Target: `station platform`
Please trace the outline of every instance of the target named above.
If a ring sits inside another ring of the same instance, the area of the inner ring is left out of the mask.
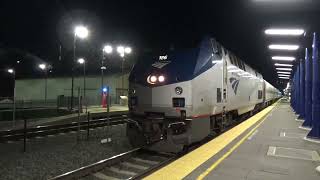
[[[319,169],[320,163],[320,144],[309,142],[303,139],[308,132],[298,128],[302,123],[295,120],[297,117],[291,108],[289,103],[284,100],[281,100],[270,106],[238,125],[198,148],[171,163],[148,176],[144,179],[150,180],[157,179],[190,179],[241,180],[299,180],[303,179],[308,180],[320,180],[320,175]]]
[[[30,127],[40,126],[47,125],[55,125],[65,123],[70,123],[78,119],[78,114],[76,113],[72,113],[74,114],[70,114],[66,115],[47,118],[43,118],[29,119],[27,121],[27,126]],[[16,124],[13,129],[12,126],[12,120],[8,120],[10,121],[4,121],[0,122],[0,130],[16,129],[20,129],[23,128],[24,124],[23,120],[16,120]],[[90,112],[92,117],[103,115],[103,116],[107,113],[107,109],[99,106],[89,106],[86,112]],[[127,106],[113,105],[111,106],[110,107],[110,115],[124,114],[128,112],[128,108]],[[85,120],[86,118],[86,113],[81,113],[80,116],[81,116],[81,120]]]

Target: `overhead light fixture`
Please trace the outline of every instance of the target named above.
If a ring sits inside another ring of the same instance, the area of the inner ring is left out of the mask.
[[[38,66],[41,70],[45,70],[47,66],[45,65],[47,64],[39,64]]]
[[[270,35],[275,35],[290,36],[298,36],[302,35],[305,31],[302,29],[267,29],[266,31],[265,29],[265,34]]]
[[[279,77],[290,77],[291,75],[282,74],[278,74]]]
[[[280,74],[291,74],[291,72],[278,71],[277,73]]]
[[[294,66],[290,64],[285,64],[275,63],[275,66],[290,67]]]
[[[103,52],[107,53],[108,54],[112,53],[113,49],[111,45],[107,45],[103,47]]]
[[[270,46],[269,44],[269,49],[276,50],[283,50],[294,51],[298,49],[299,49],[299,45],[292,45],[276,44],[271,44]]]
[[[292,68],[276,68],[277,70],[286,71],[292,71]]]
[[[86,61],[82,58],[79,58],[78,61],[79,64],[84,64],[85,62]]]
[[[14,72],[14,69],[8,69],[7,72],[11,74],[15,73]]]
[[[288,77],[279,77],[279,79],[291,79]]]
[[[129,47],[126,47],[124,50],[125,53],[130,54],[132,51],[133,50]]]
[[[297,58],[294,57],[288,56],[273,56],[272,58],[273,60],[288,61],[293,61]]]
[[[80,25],[81,26],[76,26],[74,31],[75,35],[76,36],[82,39],[87,38],[87,37],[89,33],[88,29],[84,26]]]

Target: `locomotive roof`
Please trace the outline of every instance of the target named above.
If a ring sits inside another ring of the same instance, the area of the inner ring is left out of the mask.
[[[138,60],[130,74],[129,80],[134,81],[140,84],[149,85],[145,79],[150,75],[164,75],[166,78],[166,83],[169,84],[177,82],[186,81],[190,80],[204,72],[212,67],[217,63],[212,63],[212,59],[216,59],[218,60],[222,58],[221,54],[222,54],[221,50],[222,48],[226,51],[221,45],[212,38],[206,36],[201,42],[199,46],[195,48],[180,50],[170,51],[165,54],[149,54],[144,56]],[[249,67],[248,65],[245,66]]]

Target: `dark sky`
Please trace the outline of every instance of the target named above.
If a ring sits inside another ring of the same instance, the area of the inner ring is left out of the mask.
[[[305,41],[301,38],[280,39],[266,37],[263,32],[266,27],[300,27],[307,30],[307,40],[313,31],[319,31],[320,4],[315,0],[259,0],[189,1],[132,1],[90,0],[86,1],[78,0],[71,1],[51,0],[33,0],[27,1],[9,0],[1,0],[0,5],[0,67],[1,71],[0,76],[1,83],[0,96],[7,96],[11,95],[12,82],[4,70],[9,67],[16,67],[18,78],[27,77],[43,77],[35,65],[41,62],[47,62],[53,65],[53,71],[51,76],[57,76],[70,75],[70,69],[72,58],[73,26],[77,24],[84,24],[91,30],[89,39],[78,42],[78,56],[85,56],[89,61],[90,74],[99,71],[99,61],[102,45],[107,42],[114,44],[124,44],[132,46],[134,51],[128,61],[133,60],[143,53],[152,50],[164,50],[169,48],[194,47],[204,35],[210,35],[214,37],[230,50],[254,68],[261,72],[266,79],[277,87],[285,86],[277,80],[276,71],[270,59],[271,53],[267,48],[268,43],[275,42],[296,42],[302,45]],[[62,46],[62,60],[59,61],[59,46]],[[115,56],[112,62],[116,68],[118,62]],[[20,64],[16,65],[16,60],[21,60]],[[306,46],[310,46],[311,42],[307,41]],[[301,52],[294,54],[304,56]]]

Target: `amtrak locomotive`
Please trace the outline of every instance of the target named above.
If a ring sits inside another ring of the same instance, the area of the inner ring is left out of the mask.
[[[137,62],[129,76],[129,105],[130,117],[134,123],[130,123],[127,128],[128,137],[134,142],[141,140],[145,143],[150,143],[154,149],[174,152],[179,151],[184,147],[203,139],[213,132],[220,131],[233,122],[235,117],[254,112],[272,103],[280,96],[280,92],[270,84],[263,79],[262,75],[253,69],[238,58],[231,52],[226,49],[213,38],[205,38],[197,48],[177,51],[171,51],[167,53],[143,59]]]

